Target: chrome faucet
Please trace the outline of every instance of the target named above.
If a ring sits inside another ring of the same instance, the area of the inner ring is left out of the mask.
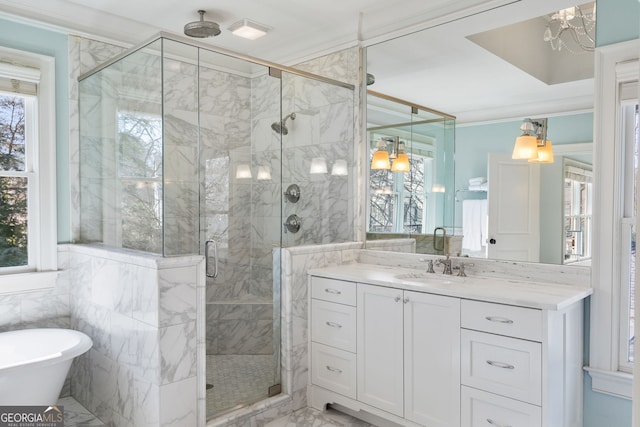
[[[452,270],[451,259],[450,259],[448,254],[447,254],[445,259],[444,260],[440,259],[436,261],[437,266],[438,265],[442,265],[444,266],[443,270],[443,274],[446,275],[452,275]]]
[[[427,262],[427,268],[426,272],[429,273],[435,273],[434,268],[434,263],[432,259],[423,258],[418,261],[423,262]]]

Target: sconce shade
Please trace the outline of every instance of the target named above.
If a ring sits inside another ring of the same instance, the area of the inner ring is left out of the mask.
[[[331,175],[338,176],[344,176],[348,175],[347,161],[343,159],[338,159],[340,160],[336,160],[332,167]]]
[[[269,167],[267,166],[261,166],[258,168],[257,179],[260,180],[271,180],[271,172]]]
[[[547,140],[544,146],[537,146],[537,157],[528,160],[529,162],[540,163],[553,163],[554,159],[551,141]]]
[[[313,158],[311,162],[310,170],[310,174],[326,174],[328,173],[327,164],[324,158],[319,157],[317,158]]]
[[[241,164],[237,166],[236,173],[236,179],[248,179],[252,177],[251,170],[248,164]]]
[[[406,172],[410,171],[410,165],[408,157],[408,155],[404,153],[399,153],[396,158],[393,162],[391,169],[392,172]]]
[[[535,136],[531,135],[520,135],[516,140],[514,148],[512,155],[512,159],[531,159],[537,157],[537,140]]]
[[[433,184],[432,186],[432,190],[430,190],[434,193],[444,193],[445,191],[445,186],[441,184]]]
[[[378,150],[374,152],[371,163],[371,170],[390,170],[391,166],[388,152],[384,150]]]

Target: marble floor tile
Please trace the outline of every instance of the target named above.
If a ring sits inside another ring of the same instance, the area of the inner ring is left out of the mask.
[[[310,408],[303,408],[291,414],[272,421],[265,425],[265,427],[374,427],[374,425],[368,423],[332,409],[329,409],[323,412]]]
[[[65,397],[58,400],[58,405],[63,406],[64,410],[64,423],[65,427],[93,427],[104,426],[104,424],[72,397]]]
[[[268,388],[276,383],[275,378],[275,362],[272,355],[207,355],[206,377],[207,383],[214,386],[207,390],[207,419],[219,416],[222,413],[251,404],[268,397]]]

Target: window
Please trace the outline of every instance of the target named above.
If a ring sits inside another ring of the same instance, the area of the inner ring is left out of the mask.
[[[634,357],[634,318],[635,275],[636,245],[637,189],[636,183],[639,167],[638,163],[640,152],[638,132],[638,103],[634,100],[623,100],[621,104],[620,113],[621,140],[624,152],[623,169],[623,198],[622,215],[620,219],[620,311],[619,358],[619,367],[621,371],[632,373]]]
[[[370,211],[368,232],[377,233],[421,233],[427,220],[425,206],[426,199],[425,186],[425,177],[430,172],[428,167],[431,159],[415,155],[410,155],[410,172],[392,172],[388,170],[370,170]]]
[[[632,370],[634,335],[633,323],[634,317],[636,189],[634,183],[638,170],[637,125],[638,84],[639,72],[638,54],[640,46],[638,39],[600,48],[596,52],[596,83],[594,121],[594,157],[598,161],[594,172],[594,212],[592,256],[592,283],[594,291],[591,301],[590,316],[589,365],[587,369],[592,379],[592,390],[630,399],[632,394]]]
[[[587,263],[591,258],[592,203],[593,194],[592,175],[591,165],[584,164],[573,160],[564,159],[564,223],[565,235],[564,264]]]
[[[55,187],[55,129],[54,62],[53,58],[0,47],[0,160],[0,293],[25,291],[50,287],[56,282],[57,254]],[[35,277],[34,272],[46,272]]]
[[[113,222],[123,227],[115,233],[120,235],[118,246],[155,253],[162,253],[162,118],[157,115],[121,111],[117,113],[118,129],[117,165],[119,184],[119,208],[113,214],[119,217]]]

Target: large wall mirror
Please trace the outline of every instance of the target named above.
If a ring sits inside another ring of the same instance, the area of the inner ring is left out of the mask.
[[[405,128],[418,143],[442,147],[443,156],[454,156],[450,164],[437,164],[438,155],[433,156],[438,180],[447,183],[442,194],[436,194],[438,182],[422,180],[422,187],[410,186],[416,179],[396,178],[395,191],[401,188],[416,198],[418,189],[424,202],[420,227],[376,229],[370,214],[379,200],[370,188],[368,201],[367,239],[386,235],[431,236],[432,241],[418,252],[434,253],[433,248],[440,247],[439,232],[453,237],[449,253],[454,255],[558,264],[588,265],[590,261],[592,181],[593,99],[594,54],[588,37],[579,45],[568,31],[556,38],[564,19],[572,26],[584,25],[594,35],[594,3],[577,4],[563,0],[523,0],[445,22],[436,22],[429,28],[366,47],[367,72],[376,79],[368,88],[375,96],[369,96],[367,122],[371,156],[377,149],[377,138],[404,137],[383,120],[385,105],[377,101],[380,94],[410,105],[424,106],[451,119],[455,126],[445,135],[433,137],[433,132],[422,135],[419,128]],[[552,141],[554,163],[537,163],[510,159],[525,118],[545,124],[546,140]],[[418,213],[412,200],[406,200],[398,221]],[[368,186],[372,183],[375,170],[370,170]],[[387,130],[386,134],[374,135],[376,129]],[[414,122],[408,109],[406,123]],[[396,107],[386,106],[393,115]]]

